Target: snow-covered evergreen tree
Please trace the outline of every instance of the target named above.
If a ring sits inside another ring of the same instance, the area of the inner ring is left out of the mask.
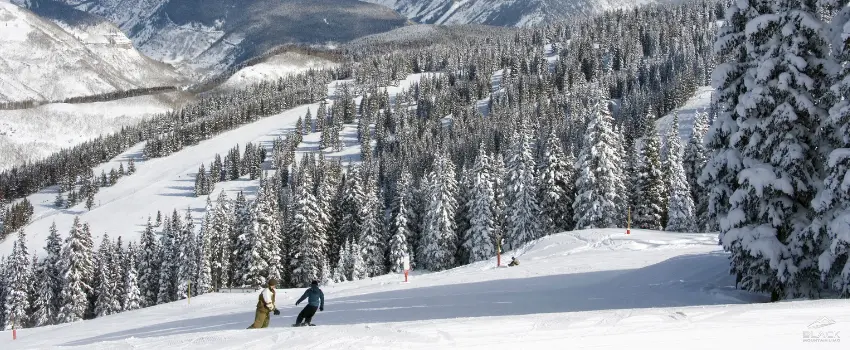
[[[63,287],[60,295],[61,305],[57,319],[59,323],[73,322],[82,320],[88,304],[87,294],[91,290],[88,283],[91,279],[92,269],[91,250],[80,223],[79,217],[75,217],[73,224],[62,251],[62,267]]]
[[[360,238],[361,253],[365,264],[367,268],[367,276],[372,277],[384,274],[386,265],[386,249],[387,239],[385,238],[384,209],[374,178],[370,178],[367,182],[366,191],[367,198],[365,204],[366,213],[364,217],[362,230]]]
[[[12,328],[13,323],[17,329],[23,328],[30,321],[30,317],[27,313],[30,307],[28,293],[32,280],[30,265],[31,261],[27,249],[25,233],[22,230],[18,232],[18,238],[14,243],[12,253],[9,258],[6,268],[9,273],[5,285],[5,299],[4,316],[5,322],[4,329],[8,330]]]
[[[616,215],[612,215],[617,209],[621,194],[616,191],[618,181],[622,181],[618,176],[617,163],[621,161],[620,156],[616,154],[615,149],[612,145],[614,141],[607,101],[597,89],[589,123],[585,132],[581,150],[575,167],[578,171],[576,183],[576,196],[573,205],[574,220],[578,229],[615,227],[616,223]]]
[[[108,236],[105,234],[98,250],[98,262],[96,271],[97,275],[97,285],[94,286],[97,297],[95,304],[95,316],[100,317],[110,315],[116,313],[120,307],[118,303],[118,296],[114,295],[115,289],[115,282],[112,274],[113,254],[113,248]]]
[[[547,234],[571,230],[574,225],[572,207],[574,196],[574,160],[571,155],[565,155],[560,141],[554,131],[548,137],[543,157],[543,162],[538,186],[542,226]]]
[[[157,300],[157,296],[159,291],[159,282],[160,260],[159,249],[153,229],[150,218],[148,218],[147,225],[140,238],[139,267],[139,287],[142,299],[141,306],[144,307],[155,305]]]
[[[669,191],[668,220],[664,230],[678,232],[692,232],[695,228],[695,223],[694,206],[688,181],[682,162],[681,155],[682,148],[678,130],[679,130],[678,114],[676,114],[667,136],[667,163],[670,173],[668,187]]]
[[[281,241],[280,235],[281,227],[277,199],[270,182],[263,182],[256,203],[252,226],[247,233],[246,240],[250,248],[249,254],[246,260],[246,273],[243,284],[254,287],[263,286],[269,278],[280,279],[282,276],[280,267],[282,262]]]
[[[770,293],[773,300],[788,297],[817,295],[820,282],[816,264],[819,247],[813,243],[807,229],[813,215],[810,205],[816,191],[818,171],[818,151],[814,131],[827,112],[816,103],[825,93],[823,61],[826,57],[827,46],[822,23],[818,18],[813,2],[783,2],[765,4],[756,9],[761,14],[748,22],[744,29],[747,54],[747,92],[737,108],[743,111],[736,121],[739,128],[731,137],[731,147],[740,153],[742,168],[736,173],[737,183],[730,198],[728,214],[721,218],[721,242],[726,250],[731,251],[733,270],[739,275],[741,287],[750,291]]]
[[[198,260],[197,281],[197,286],[193,288],[193,294],[203,294],[211,290],[212,286],[211,263],[210,259],[211,249],[211,238],[210,234],[212,229],[212,216],[213,206],[208,196],[207,200],[204,218],[198,236],[198,251],[197,256]]]
[[[212,288],[216,290],[220,288],[230,286],[230,282],[231,276],[229,276],[230,267],[231,247],[231,235],[233,216],[230,201],[223,190],[218,197],[212,218],[212,223],[210,233],[211,250],[210,255],[212,284]]]
[[[471,172],[472,180],[468,205],[470,226],[466,234],[466,249],[469,253],[470,262],[485,260],[495,255],[495,240],[496,218],[494,214],[495,203],[490,160],[482,144],[479,148],[478,154]]]
[[[455,253],[457,249],[457,241],[454,218],[455,218],[457,185],[455,177],[454,165],[442,151],[435,158],[432,170],[428,173],[426,181],[427,201],[426,208],[423,219],[423,229],[420,241],[420,249],[418,261],[427,269],[434,271],[444,270],[455,266]]]
[[[51,225],[44,249],[46,253],[46,257],[42,262],[42,281],[40,281],[39,299],[44,303],[43,312],[38,325],[56,324],[57,318],[61,304],[60,295],[63,287],[62,264],[62,242],[57,229],[55,222]]]
[[[320,215],[320,209],[317,201],[312,192],[313,184],[311,173],[306,169],[302,169],[301,182],[296,190],[294,213],[292,224],[293,235],[297,240],[291,264],[293,268],[293,282],[300,287],[308,287],[312,281],[321,279],[323,264],[326,258],[326,242],[325,229],[317,219]]]
[[[195,237],[194,220],[191,215],[191,211],[187,210],[183,226],[177,242],[177,253],[176,260],[178,269],[177,276],[177,299],[183,299],[190,296],[190,288],[197,288],[197,276],[198,262],[197,251],[198,245]]]
[[[537,183],[534,172],[535,165],[529,132],[523,126],[513,140],[509,158],[506,163],[505,193],[506,203],[505,242],[507,250],[519,248],[523,244],[538,238],[543,234],[539,220],[540,212],[539,204],[537,200]]]
[[[707,209],[706,192],[704,188],[699,185],[699,178],[708,161],[708,151],[703,141],[708,131],[708,113],[704,112],[696,112],[691,136],[685,148],[683,156],[683,165],[685,173],[691,192],[691,197],[695,207],[694,213],[695,219],[695,225],[694,229],[700,231],[704,230],[707,219]]]
[[[662,223],[663,213],[667,208],[663,208],[664,198],[668,195],[664,190],[665,186],[663,181],[660,148],[660,139],[655,127],[655,122],[647,123],[647,129],[644,135],[640,149],[637,173],[636,200],[633,216],[634,227],[652,230],[660,230],[664,227]]]
[[[124,293],[121,297],[124,311],[130,311],[138,309],[142,307],[142,296],[140,288],[139,290],[135,261],[136,251],[131,242],[128,246],[127,253],[127,268],[122,280]]]
[[[180,230],[179,226],[176,228],[172,227],[172,222],[166,215],[162,232],[160,237],[159,250],[159,259],[160,263],[159,274],[159,280],[158,284],[159,288],[156,299],[156,304],[161,304],[170,302],[175,300],[176,294],[176,279],[175,272],[178,267],[177,262],[175,257],[177,250],[175,246],[175,230]]]
[[[819,256],[818,265],[822,278],[826,285],[843,298],[850,298],[850,181],[850,106],[850,44],[850,7],[845,6],[838,12],[833,21],[836,27],[835,41],[844,45],[835,45],[835,59],[841,66],[831,90],[836,102],[829,111],[829,115],[823,121],[819,137],[829,146],[823,147],[829,150],[825,164],[825,175],[823,186],[812,203],[816,216],[811,228],[813,235],[821,237],[820,242],[825,249]]]

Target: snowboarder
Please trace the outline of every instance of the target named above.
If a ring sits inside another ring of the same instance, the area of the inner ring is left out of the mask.
[[[274,279],[270,279],[267,284],[267,288],[263,289],[259,296],[255,316],[255,322],[247,329],[258,328],[264,328],[268,327],[270,317],[269,313],[273,312],[275,316],[281,314],[275,305],[275,290],[276,282]]]
[[[311,326],[315,326],[311,321],[317,310],[323,311],[324,305],[324,295],[322,291],[318,286],[318,281],[312,281],[311,285],[298,300],[295,304],[296,306],[306,299],[308,299],[308,305],[298,314],[296,322],[293,326],[295,327],[308,325]],[[301,323],[303,319],[304,323]]]
[[[517,266],[519,265],[519,261],[514,257],[511,257],[511,261],[508,266]]]

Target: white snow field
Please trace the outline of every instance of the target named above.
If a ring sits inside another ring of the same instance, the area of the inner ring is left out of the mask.
[[[312,69],[333,68],[339,65],[329,60],[314,56],[293,52],[287,52],[270,57],[263,62],[240,69],[218,88],[226,91],[245,87],[268,80],[277,80],[284,77]]]
[[[503,265],[513,254],[522,262],[518,267],[496,268],[494,259],[436,273],[414,272],[408,284],[397,274],[323,287],[326,297],[325,309],[312,319],[318,327],[290,328],[301,306],[293,306],[303,289],[278,290],[277,303],[282,315],[273,316],[268,329],[245,330],[252,321],[258,293],[234,294],[212,293],[192,299],[70,324],[19,330],[15,341],[7,330],[0,338],[0,349],[11,349],[475,349],[846,349],[839,336],[850,333],[850,300],[797,301],[764,304],[765,298],[732,289],[733,278],[727,274],[727,256],[719,250],[715,234],[683,234],[637,230],[628,235],[621,229],[600,229],[564,233],[546,237],[503,255]]]
[[[163,158],[142,160],[143,144],[137,144],[108,162],[95,168],[94,173],[98,177],[103,169],[107,172],[123,163],[126,167],[130,158],[135,159],[137,172],[122,178],[113,186],[101,188],[95,197],[95,207],[89,212],[81,203],[69,209],[58,209],[53,205],[59,186],[51,187],[27,197],[34,207],[34,213],[30,224],[24,228],[28,240],[39,254],[44,254],[42,247],[49,232],[49,228],[54,221],[61,236],[66,236],[76,215],[83,221],[89,223],[96,242],[105,233],[113,237],[121,236],[125,241],[136,241],[143,230],[148,216],[155,217],[158,210],[167,215],[177,208],[182,218],[187,209],[193,211],[193,216],[200,224],[206,204],[206,197],[194,197],[194,182],[199,166],[203,163],[206,167],[214,160],[215,154],[226,155],[229,150],[238,144],[243,152],[246,142],[265,146],[270,152],[273,140],[293,131],[298,118],[306,115],[308,107],[315,116],[319,104],[311,104],[297,107],[223,133]],[[240,191],[244,191],[248,200],[254,197],[259,184],[258,180],[252,181],[246,177],[240,180],[217,183],[211,197],[215,202],[220,191],[225,190],[231,200]],[[360,154],[356,134],[356,125],[348,125],[341,133],[341,138],[346,147],[341,152],[330,152],[324,155],[329,158],[340,158],[344,161],[358,161]],[[387,87],[391,98],[420,80],[426,74],[412,74],[396,86]],[[299,154],[318,151],[319,132],[306,136],[299,148]],[[0,243],[0,256],[10,254],[14,241],[13,236]],[[339,80],[328,85],[329,96],[334,96]]]
[[[27,109],[13,110],[0,110],[0,151],[0,171],[28,162],[41,160],[62,149],[71,147],[105,134],[120,131],[121,127],[134,124],[142,119],[170,111],[190,98],[181,92],[172,92],[152,95],[133,97],[103,102],[81,103],[53,103]]]

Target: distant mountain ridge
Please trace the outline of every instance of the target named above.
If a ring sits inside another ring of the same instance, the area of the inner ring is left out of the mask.
[[[342,43],[367,35],[384,32],[406,25],[408,20],[392,10],[382,6],[354,0],[80,0],[37,0],[58,2],[110,20],[122,29],[141,52],[153,59],[175,65],[185,74],[214,74],[267,51],[279,45],[292,44],[324,45],[330,43]]]
[[[3,30],[0,41],[0,102],[27,101],[52,101],[128,90],[180,85],[183,79],[172,67],[152,60],[139,53],[121,30],[111,23],[98,17],[79,11],[55,8],[53,3],[47,3],[33,8],[38,14],[4,1],[0,1],[0,26]]]
[[[362,0],[368,2],[378,4],[391,8],[419,23],[426,24],[484,24],[498,26],[525,26],[559,20],[571,15],[587,15],[601,12],[609,9],[633,7],[649,3],[659,2],[659,0]]]

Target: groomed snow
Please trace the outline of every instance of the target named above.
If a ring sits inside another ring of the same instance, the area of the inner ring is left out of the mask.
[[[840,342],[807,342],[806,336],[845,335],[850,329],[850,300],[835,300],[764,303],[765,297],[731,289],[734,279],[727,274],[728,257],[720,251],[714,234],[686,234],[636,230],[627,236],[621,228],[570,232],[546,237],[503,256],[503,264],[514,254],[522,262],[518,267],[496,268],[494,259],[436,273],[414,271],[408,284],[397,274],[323,287],[327,299],[324,311],[313,318],[318,327],[290,328],[300,308],[293,305],[303,290],[278,290],[277,303],[282,315],[272,317],[269,329],[245,330],[253,318],[257,293],[235,294],[214,293],[182,301],[71,324],[19,330],[15,341],[7,331],[0,338],[1,349],[39,349],[60,347],[70,349],[502,349],[810,349],[845,349]]]
[[[697,91],[686,101],[684,105],[677,109],[679,120],[679,134],[683,141],[683,144],[686,144],[690,138],[696,113],[708,113],[711,102],[711,98],[714,88],[707,86],[697,87]],[[660,135],[665,138],[674,118],[674,113],[669,114],[656,120],[656,128]]]

